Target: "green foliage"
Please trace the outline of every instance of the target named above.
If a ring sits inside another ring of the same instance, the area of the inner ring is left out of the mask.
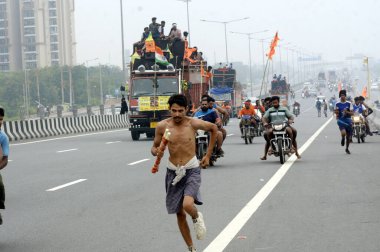
[[[40,98],[40,104],[51,107],[62,103],[62,92],[61,83],[63,83],[64,103],[66,104],[70,102],[70,96],[69,92],[70,88],[70,68],[66,66],[61,67],[55,66],[36,70],[29,70],[25,72],[14,72],[0,73],[0,106],[3,106],[6,112],[6,119],[20,119],[20,110],[24,104],[24,99],[25,79],[29,87],[30,113],[35,113],[38,102],[38,98],[37,79],[39,84]],[[73,98],[73,103],[80,107],[87,106],[87,68],[82,65],[71,67]],[[101,65],[101,75],[103,87],[103,95],[114,95],[114,90],[119,88],[122,83],[123,75],[122,71],[119,67]],[[90,103],[92,105],[100,105],[100,84],[99,86],[100,77],[99,66],[95,67],[88,67]]]

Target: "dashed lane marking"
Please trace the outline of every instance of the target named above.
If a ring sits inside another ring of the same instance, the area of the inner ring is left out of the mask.
[[[78,180],[64,184],[47,190],[46,191],[52,192],[50,191],[55,191],[69,186],[82,182],[88,180],[86,179],[80,179]]]
[[[67,152],[76,151],[79,149],[75,148],[74,149],[70,149],[57,151],[57,153],[62,153]]]
[[[112,142],[106,142],[106,144],[110,144],[119,143],[122,141],[116,141]]]
[[[127,164],[130,166],[144,162],[149,160],[151,159],[143,159],[138,161],[137,161]]]

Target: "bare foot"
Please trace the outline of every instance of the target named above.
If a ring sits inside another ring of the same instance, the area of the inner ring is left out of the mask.
[[[259,159],[263,160],[267,160],[267,158],[268,157],[264,156]]]
[[[301,159],[301,156],[297,153],[296,152],[297,159]]]

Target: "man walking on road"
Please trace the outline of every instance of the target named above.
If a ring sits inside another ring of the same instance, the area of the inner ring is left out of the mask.
[[[168,213],[177,215],[177,220],[180,231],[189,251],[196,251],[192,239],[189,227],[186,219],[187,213],[192,218],[197,239],[202,240],[206,233],[206,228],[204,223],[203,216],[197,209],[194,204],[201,205],[202,203],[200,197],[199,190],[201,183],[201,171],[200,166],[205,167],[208,165],[216,139],[218,129],[215,124],[186,116],[187,106],[187,100],[184,95],[178,94],[170,97],[168,102],[171,117],[159,122],[157,126],[153,145],[151,149],[152,156],[157,156],[161,158],[164,154],[159,147],[166,129],[170,131],[170,138],[168,141],[168,148],[169,152],[168,165],[165,184],[166,188],[166,205]],[[207,152],[199,164],[195,151],[195,134],[198,129],[211,132],[210,141]]]
[[[1,130],[2,125],[4,116],[4,109],[0,107],[0,170],[1,170],[6,167],[8,163],[9,147],[9,141],[7,135],[2,131]],[[0,209],[5,209],[5,190],[1,174],[0,175]],[[3,222],[2,217],[0,213],[0,226]]]
[[[321,117],[321,112],[322,102],[318,99],[320,98],[317,98],[316,105],[316,106],[318,113],[318,117]]]

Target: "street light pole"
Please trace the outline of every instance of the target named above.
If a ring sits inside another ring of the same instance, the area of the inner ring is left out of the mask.
[[[269,30],[264,30],[260,31],[248,33],[236,32],[230,32],[233,33],[238,34],[247,35],[248,39],[249,59],[249,76],[250,82],[251,96],[253,96],[253,86],[252,69],[252,64],[251,47],[251,39],[254,39],[250,36],[253,34],[266,32]]]
[[[235,22],[244,20],[249,19],[249,17],[245,17],[245,18],[238,19],[227,21],[217,21],[201,19],[201,21],[206,22],[210,22],[223,24],[224,25],[225,35],[225,44],[226,56],[226,60],[227,66],[229,62],[228,57],[228,53],[227,36],[227,24],[232,23],[230,22]]]
[[[87,94],[87,105],[90,105],[90,95],[89,80],[89,75],[88,62],[91,61],[98,60],[98,58],[93,58],[95,59],[86,60],[86,78]]]
[[[99,75],[100,91],[100,100],[102,106],[104,103],[103,87],[102,78],[102,68],[100,62],[99,65]]]
[[[122,85],[124,86],[126,82],[126,74],[125,61],[125,57],[124,40],[124,32],[123,9],[123,0],[120,0],[120,4],[121,20],[121,28],[122,52],[122,61],[123,77],[123,81]]]
[[[188,26],[187,28],[189,35],[188,34],[189,48],[191,44],[190,36],[191,37],[190,27],[189,14],[189,2],[191,2],[191,0],[179,0],[177,1],[186,2],[187,8],[187,26]]]

